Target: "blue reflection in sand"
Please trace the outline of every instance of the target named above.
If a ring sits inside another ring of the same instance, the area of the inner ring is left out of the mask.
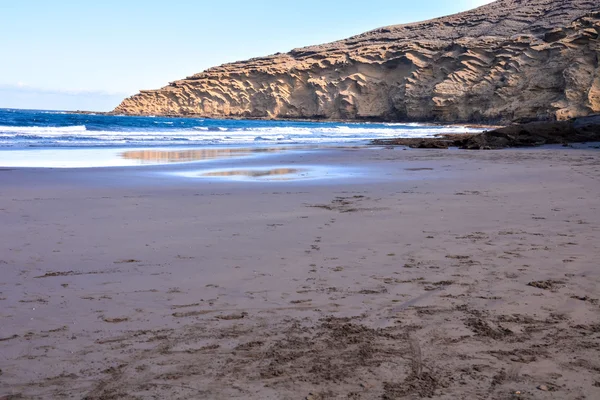
[[[0,167],[70,168],[122,167],[130,166],[178,164],[197,162],[215,161],[224,159],[260,157],[285,151],[287,147],[270,148],[260,147],[203,147],[201,148],[133,148],[129,149],[107,148],[72,148],[4,150],[0,151]]]
[[[240,181],[254,181],[258,182],[273,181],[291,181],[342,178],[352,176],[356,176],[357,172],[344,168],[328,166],[270,166],[266,167],[247,167],[220,169],[209,169],[173,172],[172,174],[178,176],[187,178],[208,179]]]

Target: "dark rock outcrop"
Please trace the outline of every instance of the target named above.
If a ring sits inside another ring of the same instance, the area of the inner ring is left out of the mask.
[[[404,146],[412,148],[433,149],[446,149],[450,147],[459,147],[475,136],[479,136],[481,134],[441,134],[433,137],[421,138],[403,138],[381,139],[375,139],[370,142],[371,145],[386,146]]]
[[[511,147],[524,147],[537,146],[549,144],[562,144],[592,142],[600,142],[600,115],[572,119],[567,121],[545,122],[534,122],[525,124],[513,125],[480,134],[455,143],[454,144],[464,149],[495,149]]]
[[[429,138],[413,138],[379,139],[371,141],[371,145],[398,146],[405,146],[413,148],[439,148],[458,147],[462,149],[499,149],[513,147],[528,147],[552,144],[561,144],[566,145],[570,143],[600,142],[600,115],[595,115],[562,121],[542,121],[512,125],[502,128],[484,132],[480,134],[447,134]]]

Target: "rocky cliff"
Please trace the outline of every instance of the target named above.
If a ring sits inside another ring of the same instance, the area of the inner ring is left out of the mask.
[[[530,120],[561,120],[600,112],[600,3],[596,0],[501,0],[467,12],[419,23],[385,27],[334,43],[292,50],[292,52],[223,65],[172,83],[162,89],[143,91],[125,100],[115,109],[114,113],[147,115],[193,115],[207,117],[326,119],[462,122],[488,121],[503,122]]]

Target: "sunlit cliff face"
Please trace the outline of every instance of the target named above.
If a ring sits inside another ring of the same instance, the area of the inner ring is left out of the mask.
[[[212,149],[176,150],[160,150],[154,149],[144,150],[126,151],[120,154],[120,157],[124,159],[137,160],[142,164],[173,163],[178,163],[227,158],[248,156],[254,153],[270,153],[282,151],[282,149],[272,148],[210,148]]]
[[[157,90],[144,91],[123,101],[115,111],[119,114],[148,115],[190,115],[202,117],[279,118],[405,121],[476,122],[509,122],[535,119],[560,120],[600,113],[600,86],[598,54],[600,22],[597,0],[501,0],[475,10],[425,22],[381,28],[342,41],[294,50],[290,52],[215,67]]]

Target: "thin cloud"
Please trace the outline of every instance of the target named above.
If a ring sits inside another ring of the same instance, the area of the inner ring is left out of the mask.
[[[128,96],[128,93],[120,92],[114,92],[94,90],[72,90],[54,89],[42,88],[31,86],[23,82],[19,82],[16,84],[0,84],[0,90],[5,91],[12,91],[12,90],[30,93],[46,94],[53,95],[82,96],[80,95],[108,96]]]
[[[21,108],[51,110],[79,110],[102,111],[109,111],[115,108],[128,94],[124,93],[113,93],[104,91],[82,90],[63,90],[40,88],[33,87],[25,85],[10,84],[0,84],[0,108]]]

